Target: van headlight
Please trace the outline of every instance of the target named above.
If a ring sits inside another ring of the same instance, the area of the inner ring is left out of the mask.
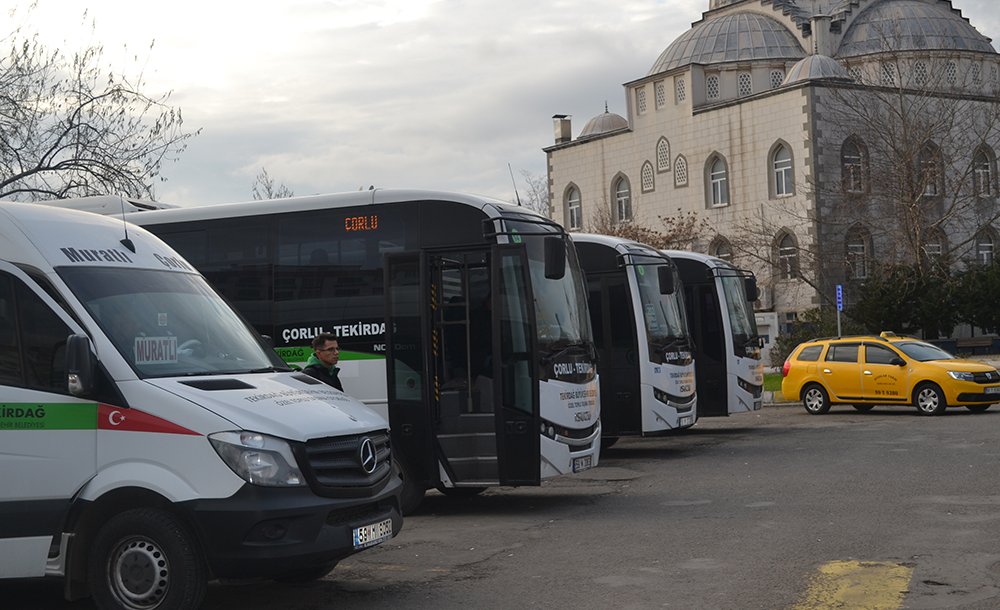
[[[236,474],[249,483],[262,486],[285,487],[304,486],[305,482],[288,443],[284,440],[263,434],[245,431],[232,431],[208,435],[210,442],[222,459]]]
[[[953,371],[948,371],[948,373],[953,379],[965,381],[974,381],[974,374],[969,372]]]

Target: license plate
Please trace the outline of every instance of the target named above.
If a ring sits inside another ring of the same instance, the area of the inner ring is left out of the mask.
[[[353,530],[353,543],[355,549],[362,549],[376,545],[388,539],[392,536],[392,521],[391,518],[376,523],[359,527]]]
[[[989,387],[985,388],[985,393],[990,394],[1000,393],[1000,386],[992,386],[994,387]]]
[[[692,416],[685,416],[680,418],[680,423],[678,424],[682,427],[691,425],[692,421]]]
[[[572,468],[573,472],[576,473],[584,471],[592,468],[593,464],[593,456],[587,456],[579,457],[573,459]]]

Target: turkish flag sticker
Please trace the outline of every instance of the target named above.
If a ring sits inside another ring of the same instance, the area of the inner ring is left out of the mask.
[[[172,423],[168,421],[133,408],[123,408],[106,404],[99,404],[98,415],[98,430],[105,430],[190,435],[200,436],[200,434]]]

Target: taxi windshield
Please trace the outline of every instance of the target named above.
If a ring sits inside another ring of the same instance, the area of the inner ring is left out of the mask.
[[[893,345],[909,357],[917,361],[923,362],[939,360],[948,360],[957,359],[953,355],[938,347],[927,343],[915,341],[906,341],[904,342],[892,342]]]

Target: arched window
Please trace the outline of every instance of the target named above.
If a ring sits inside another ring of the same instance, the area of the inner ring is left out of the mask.
[[[750,96],[753,92],[753,82],[751,73],[747,72],[741,72],[738,76],[738,92],[740,97]]]
[[[995,238],[993,232],[988,228],[984,228],[978,232],[975,239],[976,261],[982,265],[991,265],[994,259],[995,243]]]
[[[857,194],[867,192],[867,151],[862,141],[855,136],[851,136],[843,143],[841,151],[842,185],[845,192]]]
[[[992,150],[987,145],[982,145],[977,150],[973,158],[973,183],[975,194],[980,197],[986,198],[994,196],[995,157]]]
[[[718,74],[711,74],[706,77],[706,95],[709,100],[716,100],[720,98],[721,93],[720,82],[720,78]]]
[[[947,249],[946,239],[943,231],[935,227],[932,227],[925,230],[924,235],[924,242],[922,245],[923,254],[929,263],[940,266],[944,265]]]
[[[686,159],[683,155],[679,155],[674,162],[674,175],[675,187],[680,187],[688,185],[688,168]]]
[[[955,85],[957,81],[957,63],[951,61],[946,64],[945,69],[945,74],[947,82],[952,85]]]
[[[913,81],[918,86],[926,86],[929,80],[929,74],[927,64],[923,61],[916,61],[913,67]]]
[[[797,244],[793,234],[787,231],[782,231],[775,240],[777,253],[778,275],[780,279],[793,279],[799,276],[799,261]]]
[[[708,251],[710,255],[732,263],[733,259],[733,251],[731,243],[724,237],[720,235],[715,238],[710,245]]]
[[[660,137],[656,147],[657,171],[661,172],[669,171],[671,166],[670,160],[671,158],[669,141],[665,138]]]
[[[919,192],[926,197],[935,197],[941,195],[943,191],[943,173],[941,169],[941,156],[940,149],[933,142],[927,142],[919,153],[917,175],[919,182],[917,186]]]
[[[574,185],[567,189],[565,197],[566,205],[566,222],[569,229],[574,230],[578,230],[582,228],[582,207],[580,191]]]
[[[896,65],[892,63],[883,63],[881,66],[881,83],[883,86],[892,87],[896,86]]]
[[[860,227],[855,227],[848,231],[845,241],[847,270],[848,279],[862,280],[868,278],[870,271],[871,252],[870,245],[871,241],[868,232]]]
[[[684,78],[679,76],[675,78],[675,99],[676,103],[680,103],[686,101],[686,89],[685,82]]]
[[[772,69],[770,72],[770,88],[775,89],[779,88],[783,83],[785,78],[785,74],[784,70],[780,69]]]
[[[717,154],[710,157],[707,165],[707,174],[709,194],[708,201],[710,207],[719,207],[728,205],[730,200],[729,195],[729,191],[728,168],[725,159],[720,155]]]
[[[647,161],[643,165],[641,171],[641,183],[643,192],[652,192],[655,188],[653,164]]]
[[[632,211],[630,185],[627,177],[621,176],[614,181],[613,192],[616,205],[616,221],[620,223],[632,220]]]
[[[771,162],[771,183],[772,191],[775,197],[786,197],[794,194],[793,181],[793,168],[791,152],[788,146],[779,143],[772,149]]]

